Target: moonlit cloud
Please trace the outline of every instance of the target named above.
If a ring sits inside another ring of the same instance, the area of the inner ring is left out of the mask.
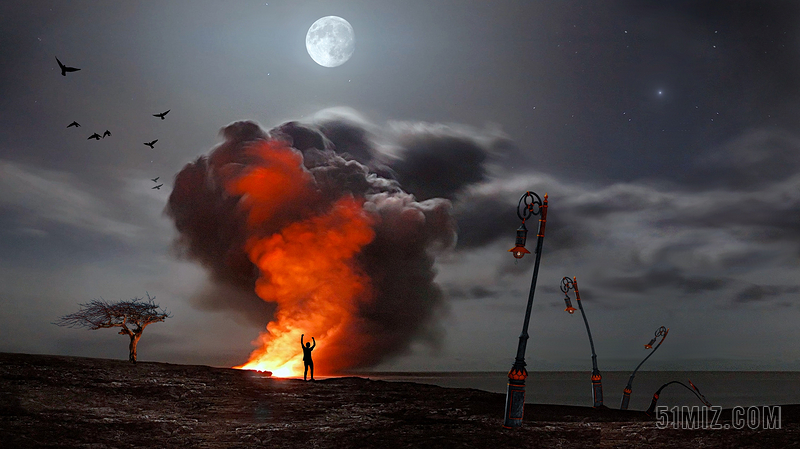
[[[107,211],[112,205],[103,201],[88,191],[86,186],[69,173],[27,166],[7,161],[0,161],[0,205],[16,214],[20,231],[40,236],[44,231],[34,226],[53,223],[70,226],[117,237],[126,238],[135,237],[141,228],[135,225],[107,217]]]
[[[670,289],[675,301],[703,297],[711,291],[719,304],[791,299],[797,285],[774,282],[774,278],[792,279],[794,271],[800,266],[800,237],[796,223],[800,222],[800,175],[776,176],[758,183],[755,189],[728,190],[723,187],[734,174],[719,170],[705,180],[707,187],[688,191],[680,183],[632,182],[600,186],[577,184],[540,174],[493,180],[473,187],[454,203],[460,231],[459,246],[464,253],[501,241],[511,246],[512,232],[518,221],[514,213],[516,197],[528,187],[541,195],[548,191],[550,198],[545,252],[547,264],[554,263],[566,272],[575,270],[569,265],[578,263],[588,282],[620,306],[636,296]],[[795,146],[796,153],[788,152],[784,146],[765,145],[760,160],[771,161],[787,154],[800,154],[800,146]],[[453,289],[454,297],[465,297],[466,290]],[[737,149],[740,142],[752,140],[744,136],[731,145]],[[774,274],[765,278],[768,269]]]

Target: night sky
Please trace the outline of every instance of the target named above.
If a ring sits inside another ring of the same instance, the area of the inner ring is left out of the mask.
[[[92,299],[120,300],[151,295],[174,316],[147,328],[139,345],[140,360],[231,366],[245,362],[269,316],[218,302],[226,291],[214,285],[206,267],[180,254],[174,220],[164,211],[178,172],[222,142],[221,129],[236,121],[251,120],[267,131],[289,121],[326,132],[338,151],[382,162],[373,166],[420,200],[443,197],[451,202],[458,242],[435,255],[435,280],[443,296],[433,328],[373,368],[381,370],[504,371],[511,367],[523,318],[534,257],[516,262],[507,250],[514,244],[517,201],[526,190],[549,195],[548,223],[533,310],[527,356],[529,370],[590,369],[590,351],[581,317],[565,313],[559,280],[577,275],[601,370],[631,370],[646,354],[645,345],[659,326],[669,327],[669,337],[644,369],[800,369],[800,270],[800,4],[791,2],[699,1],[302,1],[270,0],[258,2],[164,1],[3,2],[0,13],[0,351],[127,359],[127,340],[112,330],[74,330],[51,324]],[[305,49],[305,34],[314,21],[329,14],[345,18],[355,30],[355,52],[341,67],[316,65]],[[55,58],[81,70],[62,76]],[[112,135],[98,141],[86,138],[107,129]],[[151,116],[170,109],[164,121]],[[151,189],[158,175],[162,190]],[[142,144],[158,139],[153,149]]]

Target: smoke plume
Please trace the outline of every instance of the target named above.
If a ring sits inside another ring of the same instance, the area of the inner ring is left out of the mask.
[[[315,365],[321,373],[371,366],[407,350],[414,339],[437,340],[440,334],[437,317],[445,308],[442,291],[435,281],[434,256],[454,246],[457,237],[449,199],[432,198],[421,201],[403,190],[393,169],[373,157],[380,153],[366,129],[351,122],[329,119],[314,126],[288,122],[267,132],[251,121],[235,122],[220,131],[225,141],[179,171],[166,210],[180,233],[175,245],[184,256],[205,265],[219,295],[205,294],[199,306],[211,309],[235,309],[267,325],[245,368],[269,369],[279,374],[296,374],[301,370],[299,336],[315,337],[319,346],[314,352]],[[458,190],[457,180],[446,178],[447,188],[429,191],[453,193]],[[446,138],[448,151],[454,151],[452,135]],[[469,147],[474,160],[480,159],[479,150]],[[479,166],[469,183],[483,176]],[[421,139],[415,139],[415,153],[420,153]]]

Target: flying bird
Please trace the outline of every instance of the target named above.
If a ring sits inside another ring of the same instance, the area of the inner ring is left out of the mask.
[[[79,127],[81,126],[78,122],[74,121],[68,125],[67,128],[72,127]]]
[[[109,130],[106,130],[103,134],[103,136],[101,137],[105,138],[107,136],[111,136],[111,134]]]
[[[71,67],[65,66],[56,56],[56,59],[60,67],[62,76],[66,76],[67,71],[68,72],[73,72],[81,70],[82,69]]]
[[[157,177],[155,178],[150,179],[154,182],[157,182],[160,177]]]
[[[159,117],[163,120],[165,119],[165,115],[171,111],[169,110],[166,111],[158,114],[153,114],[154,117]]]
[[[157,185],[151,188],[152,189],[156,189],[160,190],[160,189],[163,185],[164,184],[160,184],[158,185]]]
[[[95,133],[90,136],[87,140],[91,139],[100,140],[101,138],[101,137],[98,133]]]
[[[144,145],[148,146],[152,149],[154,149],[154,144],[159,140],[157,139],[151,142],[147,143],[144,143]]]

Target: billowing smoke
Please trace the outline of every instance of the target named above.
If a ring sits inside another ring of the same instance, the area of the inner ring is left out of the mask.
[[[437,317],[446,309],[442,291],[435,282],[434,256],[455,245],[456,231],[449,198],[429,198],[419,202],[402,188],[397,179],[413,179],[419,159],[430,161],[419,166],[427,173],[441,156],[455,156],[462,147],[467,161],[445,176],[417,182],[419,191],[454,195],[460,187],[483,178],[483,148],[467,137],[459,138],[438,128],[426,127],[419,133],[408,127],[391,154],[375,143],[370,133],[362,124],[335,116],[309,126],[290,121],[267,132],[251,121],[235,122],[221,131],[225,141],[178,172],[167,210],[180,234],[175,246],[187,257],[207,267],[213,286],[197,304],[203,308],[237,310],[268,326],[245,367],[267,369],[287,374],[297,374],[299,335],[315,336],[320,346],[314,353],[318,368],[328,372],[370,366],[407,350],[415,338],[436,342],[440,333]]]

